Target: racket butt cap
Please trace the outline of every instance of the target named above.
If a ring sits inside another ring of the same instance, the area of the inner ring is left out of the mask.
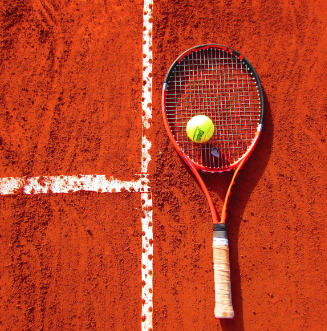
[[[215,317],[220,319],[222,318],[226,318],[230,319],[234,318],[234,312],[232,307],[230,312],[225,312],[227,311],[222,312],[219,310],[215,309]]]

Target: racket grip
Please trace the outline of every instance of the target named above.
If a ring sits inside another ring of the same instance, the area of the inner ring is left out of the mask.
[[[232,303],[231,287],[230,278],[230,271],[229,254],[228,241],[227,236],[225,228],[225,224],[215,224],[213,234],[213,263],[214,271],[215,293],[215,318],[234,318],[234,313]]]

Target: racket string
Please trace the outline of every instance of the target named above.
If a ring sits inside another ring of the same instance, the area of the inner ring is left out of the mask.
[[[196,51],[185,57],[170,75],[166,99],[166,110],[168,122],[177,142],[185,153],[195,162],[208,168],[223,169],[236,162],[249,148],[255,135],[260,119],[261,104],[257,85],[255,80],[246,64],[233,55],[223,50],[214,48]],[[202,114],[211,118],[215,126],[215,133],[207,144],[194,144],[187,136],[186,127],[187,123],[194,115]],[[214,147],[218,150],[219,156],[211,154]]]

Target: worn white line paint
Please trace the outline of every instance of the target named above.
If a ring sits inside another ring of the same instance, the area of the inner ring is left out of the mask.
[[[141,172],[147,179],[148,167],[151,157],[148,151],[151,147],[151,142],[146,138],[146,134],[151,125],[152,115],[152,63],[153,59],[152,50],[152,30],[153,8],[153,0],[144,0],[143,19],[143,77],[142,100],[142,123],[143,127],[142,142],[142,149]],[[141,260],[142,268],[142,308],[141,327],[142,331],[149,331],[153,330],[153,324],[152,320],[153,310],[153,230],[152,193],[141,193],[142,205],[142,256]]]
[[[18,193],[33,194],[56,193],[70,193],[80,191],[91,191],[107,193],[111,192],[112,193],[125,191],[134,192],[149,192],[148,180],[146,176],[142,175],[139,176],[140,178],[134,181],[121,181],[110,177],[108,180],[105,175],[79,175],[77,176],[51,176],[29,177],[14,177],[0,178],[0,195],[8,195]]]
[[[142,138],[142,156],[141,169],[141,173],[143,174],[147,174],[148,170],[148,165],[151,159],[151,157],[148,151],[151,147],[151,143],[144,135]]]
[[[142,118],[143,128],[149,129],[151,125],[152,115],[152,64],[153,60],[152,49],[152,7],[153,5],[152,0],[144,0],[143,31],[143,78],[142,101]]]
[[[152,193],[141,193],[142,205],[142,270],[142,320],[142,330],[152,330],[152,323],[153,301],[153,233],[152,229],[153,225],[152,221],[153,217],[152,204]]]
[[[149,192],[148,179],[143,175],[138,180],[132,181],[121,181],[110,177],[108,180],[105,175],[80,175],[76,176],[51,176],[29,177],[14,177],[0,178],[0,195],[8,195],[18,193],[33,194],[56,193],[70,193],[80,191],[91,191],[107,193],[112,193],[125,191],[134,192]]]

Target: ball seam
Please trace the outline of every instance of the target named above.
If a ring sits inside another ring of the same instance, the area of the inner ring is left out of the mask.
[[[205,135],[203,139],[204,144],[206,141],[207,143],[206,138],[211,129],[214,125],[212,124],[211,126]]]

